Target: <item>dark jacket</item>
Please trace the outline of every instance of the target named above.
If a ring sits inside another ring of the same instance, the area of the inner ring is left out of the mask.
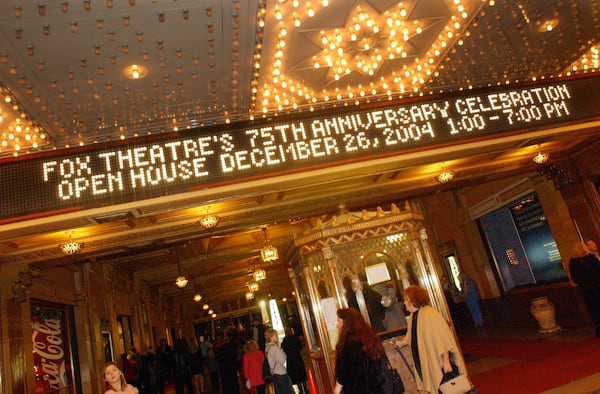
[[[583,290],[591,288],[600,288],[600,261],[592,253],[579,258],[572,258],[569,263],[569,268],[571,275],[571,279]]]
[[[292,334],[287,334],[284,338],[281,344],[281,347],[285,353],[287,358],[287,372],[293,384],[299,384],[307,381],[307,375],[303,360],[301,353],[303,346],[299,338]]]
[[[381,384],[378,380],[376,374],[376,365],[380,364],[370,359],[365,352],[361,343],[357,341],[350,341],[344,345],[340,352],[336,361],[336,369],[335,367],[336,380],[343,386],[342,390],[342,394],[383,394]]]

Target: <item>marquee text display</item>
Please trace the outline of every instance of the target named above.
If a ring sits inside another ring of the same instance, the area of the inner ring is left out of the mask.
[[[594,110],[585,108],[592,88],[588,80],[574,80],[484,93],[467,93],[460,97],[422,101],[377,108],[317,116],[307,119],[276,120],[238,129],[216,130],[210,129],[189,131],[173,139],[120,146],[81,153],[74,153],[9,164],[1,167],[0,183],[11,195],[16,194],[31,202],[28,206],[11,206],[10,202],[2,203],[2,217],[76,205],[88,207],[131,201],[183,192],[192,188],[219,182],[286,172],[290,170],[372,157],[384,154],[399,154],[409,149],[417,149],[454,141],[462,141],[498,133],[539,128],[544,125],[574,121],[593,116]]]
[[[307,162],[317,159],[351,155],[355,152],[376,151],[381,145],[386,148],[415,144],[420,141],[435,141],[438,135],[472,134],[487,130],[493,123],[525,124],[547,119],[557,119],[570,115],[568,101],[571,97],[568,87],[564,84],[545,87],[428,103],[330,117],[303,122],[293,122],[243,130],[240,138],[231,133],[204,136],[132,148],[111,150],[89,155],[69,157],[59,160],[43,161],[41,168],[44,182],[55,184],[57,198],[61,200],[80,199],[88,196],[138,189],[181,181],[201,181],[211,175],[222,176],[228,174],[277,167],[289,162]]]

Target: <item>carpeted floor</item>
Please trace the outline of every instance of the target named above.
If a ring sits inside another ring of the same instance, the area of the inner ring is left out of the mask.
[[[503,393],[518,394],[539,393],[600,372],[600,339],[590,338],[579,340],[555,340],[540,339],[520,340],[473,338],[461,338],[461,345],[466,360],[480,360],[484,358],[501,360],[496,367],[469,375],[479,394],[488,394]]]

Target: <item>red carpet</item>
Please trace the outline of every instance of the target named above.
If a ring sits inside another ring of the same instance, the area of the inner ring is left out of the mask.
[[[477,355],[518,360],[513,363],[470,376],[479,394],[498,394],[515,393],[519,394],[538,393],[577,380],[595,373],[600,372],[600,339],[593,338],[579,341],[524,340],[467,339],[461,340],[462,349],[465,356]]]

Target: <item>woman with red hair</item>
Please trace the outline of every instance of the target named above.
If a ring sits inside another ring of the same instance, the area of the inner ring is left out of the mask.
[[[382,394],[382,382],[378,382],[374,372],[380,364],[380,360],[384,357],[384,350],[380,340],[375,331],[366,322],[361,314],[353,308],[345,308],[337,310],[337,326],[339,334],[339,338],[336,348],[336,364],[335,368],[336,380],[335,393],[348,394]]]
[[[446,374],[466,373],[465,366],[459,352],[457,343],[454,336],[442,314],[429,305],[431,301],[426,290],[413,284],[404,290],[404,301],[407,311],[411,313],[408,323],[407,333],[401,345],[409,345],[411,349],[417,389],[421,392],[437,394],[441,383]]]

